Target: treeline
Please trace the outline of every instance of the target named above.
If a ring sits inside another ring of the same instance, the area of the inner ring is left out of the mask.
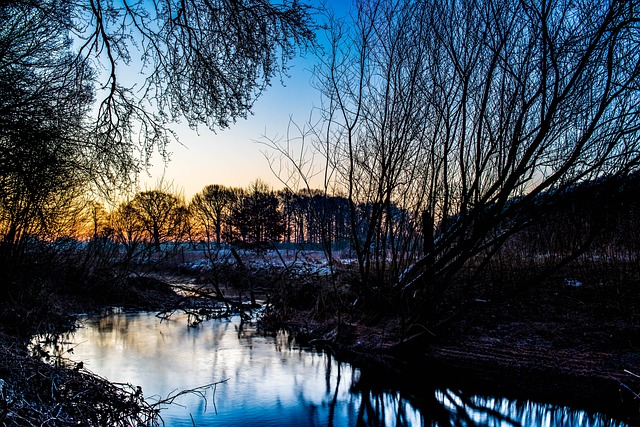
[[[360,204],[352,208],[348,198],[337,195],[329,195],[320,190],[303,190],[295,192],[289,189],[274,190],[258,179],[246,188],[236,188],[215,184],[206,186],[188,201],[171,191],[158,189],[139,192],[109,212],[97,203],[90,205],[92,211],[76,236],[84,240],[107,240],[122,246],[130,260],[142,251],[170,251],[173,244],[189,243],[198,248],[215,249],[224,244],[260,250],[282,243],[305,246],[323,250],[330,255],[335,248],[347,249],[352,247],[353,240],[360,237],[369,230],[373,206]],[[409,211],[393,205],[386,223],[390,226],[377,230],[371,246],[371,254],[386,258],[402,241],[404,249],[417,250],[421,237],[420,225]]]
[[[169,254],[186,247],[210,252],[229,245],[242,248],[260,250],[272,248],[279,244],[288,244],[292,247],[323,250],[330,260],[337,250],[346,251],[367,269],[369,279],[395,281],[409,265],[430,251],[457,223],[466,219],[457,214],[434,222],[432,213],[411,211],[395,205],[375,206],[370,203],[352,204],[347,197],[327,194],[320,190],[274,190],[258,179],[245,189],[215,184],[206,186],[189,200],[169,188],[140,191],[110,210],[96,201],[72,205],[48,217],[30,217],[11,216],[4,208],[0,231],[2,238],[3,260],[17,264],[43,244],[56,250],[90,244],[103,262],[129,263]],[[640,174],[624,180],[611,179],[587,182],[560,193],[544,193],[538,196],[537,208],[527,209],[505,219],[501,227],[508,231],[513,221],[529,224],[505,240],[501,246],[502,259],[510,260],[514,257],[531,260],[547,257],[559,258],[594,251],[621,259],[636,260],[640,252],[638,230],[640,212],[636,195],[640,187]],[[478,227],[482,226],[482,213],[476,215]],[[482,260],[486,254],[482,251],[475,260]],[[371,242],[365,249],[361,247],[364,241]]]

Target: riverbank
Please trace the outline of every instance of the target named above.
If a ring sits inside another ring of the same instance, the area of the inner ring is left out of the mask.
[[[640,425],[640,314],[640,271],[634,257],[612,251],[580,257],[568,262],[559,262],[553,256],[534,258],[506,251],[497,266],[487,266],[481,273],[461,271],[448,285],[437,314],[438,320],[434,326],[427,327],[409,316],[402,320],[400,313],[403,309],[391,284],[360,283],[354,270],[355,266],[348,258],[340,259],[330,268],[320,262],[322,256],[297,265],[298,252],[293,261],[283,260],[277,269],[278,261],[261,260],[256,264],[249,253],[245,261],[246,269],[233,281],[250,285],[265,298],[267,304],[262,324],[265,330],[288,329],[300,343],[326,348],[345,357],[401,366],[410,376],[419,371],[425,376],[441,376],[466,384],[471,383],[481,389],[486,383],[531,396],[553,396],[558,401],[595,406],[635,425]],[[210,272],[202,271],[196,275],[204,284]],[[416,306],[404,311],[416,315]]]
[[[373,361],[382,365],[394,363],[410,374],[408,380],[437,381],[444,380],[451,386],[457,384],[480,390],[498,387],[508,393],[533,399],[551,399],[561,404],[594,408],[634,425],[640,425],[640,300],[637,278],[632,274],[625,275],[624,280],[608,281],[602,276],[595,274],[576,276],[575,269],[571,275],[569,271],[560,271],[542,281],[512,283],[502,292],[495,292],[491,298],[475,298],[452,310],[440,327],[430,330],[414,326],[408,334],[401,334],[401,323],[398,318],[380,313],[363,316],[354,310],[331,315],[324,311],[321,316],[316,308],[302,304],[297,310],[291,306],[264,321],[276,320],[269,327],[287,327],[301,342],[324,347],[345,357]]]
[[[359,310],[333,310],[332,297],[347,303],[354,296],[347,285],[335,286],[328,276],[316,273],[284,279],[281,272],[263,269],[249,274],[245,271],[231,282],[248,284],[245,295],[251,287],[265,304],[261,330],[268,331],[283,328],[289,330],[300,344],[321,347],[362,366],[375,366],[374,372],[390,371],[399,388],[434,383],[454,387],[458,384],[468,390],[482,391],[499,388],[507,394],[597,410],[634,425],[640,424],[639,400],[635,394],[640,390],[640,329],[638,325],[640,298],[632,285],[605,287],[597,280],[567,279],[567,274],[559,274],[535,285],[522,286],[517,292],[504,293],[493,299],[476,299],[447,319],[446,325],[432,331],[416,328],[402,336],[398,319],[383,312],[367,314]],[[91,311],[114,305],[140,310],[171,310],[177,308],[184,297],[171,285],[186,284],[208,287],[202,276],[193,274],[170,276],[171,271],[161,271],[148,275],[135,275],[110,288],[88,289],[72,297],[68,294],[50,294],[47,312],[56,314],[56,319],[66,321],[66,325],[42,317],[40,327],[52,333],[72,323],[74,313]],[[8,371],[15,354],[5,351],[0,378],[18,385],[17,370]],[[63,375],[90,374],[81,368],[59,367]],[[0,343],[5,350],[15,348],[17,341],[11,335]],[[225,294],[237,301],[237,289],[224,287]],[[7,405],[0,409],[0,421],[10,412]],[[112,393],[112,404],[117,405],[118,393]],[[21,357],[34,357],[20,349]]]
[[[492,395],[498,392],[510,397],[543,402],[606,413],[614,418],[632,425],[640,425],[640,399],[637,394],[640,389],[640,379],[636,374],[640,361],[640,352],[632,348],[595,351],[577,347],[554,348],[516,341],[507,336],[502,339],[489,338],[490,331],[481,335],[437,336],[418,335],[405,342],[380,341],[383,331],[379,328],[356,326],[349,331],[348,338],[331,339],[336,336],[333,328],[324,329],[319,325],[310,329],[295,322],[288,326],[300,341],[333,352],[336,356],[360,365],[373,366],[375,371],[390,370],[400,390],[404,385],[411,388],[413,384],[433,384],[453,389],[457,387],[481,395]]]
[[[430,345],[424,356],[451,370],[461,372],[461,376],[481,381],[495,377],[501,378],[505,385],[518,393],[527,392],[530,396],[553,395],[560,401],[582,402],[605,409],[634,425],[640,424],[640,401],[637,394],[640,389],[640,339],[638,280],[633,273],[624,276],[624,280],[613,280],[612,271],[599,271],[593,268],[586,275],[578,270],[560,271],[539,282],[526,284],[517,292],[503,294],[493,300],[475,301],[462,316],[451,321],[444,336]],[[623,274],[625,267],[621,265],[618,274]]]
[[[34,354],[33,350],[16,341],[13,337],[0,333],[0,426],[69,426],[73,425],[102,426],[115,426],[160,425],[159,409],[148,403],[139,389],[130,384],[114,384],[78,366],[65,366],[55,363],[48,354]]]
[[[81,364],[69,364],[64,355],[54,354],[49,348],[58,348],[61,337],[76,328],[78,313],[100,313],[115,306],[138,310],[162,310],[173,306],[182,298],[168,285],[158,280],[135,276],[106,277],[79,288],[51,280],[47,287],[41,287],[39,292],[21,293],[16,291],[14,301],[5,300],[0,303],[0,425],[21,426],[66,426],[75,425],[98,426],[152,426],[161,425],[159,406],[146,401],[141,390],[132,384],[114,384],[84,368]]]

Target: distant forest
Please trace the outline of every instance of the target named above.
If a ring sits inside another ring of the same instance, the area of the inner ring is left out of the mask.
[[[129,247],[147,247],[153,250],[166,250],[168,244],[189,242],[201,248],[227,244],[249,249],[267,249],[283,243],[329,251],[333,248],[349,249],[353,238],[367,232],[373,206],[363,203],[355,207],[356,216],[353,222],[350,216],[350,202],[345,196],[325,194],[322,190],[303,190],[295,192],[289,189],[275,190],[258,180],[245,189],[215,184],[207,186],[188,201],[170,190],[149,190],[136,193],[132,198],[110,211],[98,203],[90,203],[79,218],[76,230],[68,236],[80,240],[105,239]],[[401,244],[418,251],[423,239],[420,218],[410,211],[391,204],[384,211],[389,215],[382,220],[390,226],[376,234],[373,252]]]
[[[463,220],[459,215],[448,217],[437,223],[430,222],[433,215],[423,212],[415,212],[393,204],[379,207],[364,203],[354,206],[355,217],[351,217],[351,206],[347,197],[327,194],[320,190],[273,190],[265,183],[258,180],[246,188],[234,188],[216,184],[207,186],[188,201],[169,190],[149,190],[140,192],[110,211],[98,203],[88,203],[65,222],[66,226],[47,236],[41,234],[45,241],[71,242],[116,245],[119,261],[127,263],[146,258],[153,253],[169,254],[187,248],[209,254],[229,245],[258,251],[277,248],[323,250],[330,259],[340,256],[355,257],[361,256],[371,275],[380,279],[397,280],[404,269],[421,257],[457,222]],[[640,255],[640,175],[636,174],[626,179],[603,179],[579,184],[559,194],[541,193],[533,206],[506,219],[502,227],[510,232],[500,247],[502,253],[534,260],[542,256],[560,259],[577,255],[590,254],[634,262]],[[33,251],[32,239],[27,234],[14,235],[17,240],[8,248]],[[14,223],[5,222],[3,231],[6,243],[11,230],[25,229],[16,217]],[[375,230],[370,246],[362,253],[356,252],[356,242],[363,244],[370,229]],[[372,213],[376,208],[384,212],[375,228],[371,227]],[[512,233],[513,223],[521,224],[518,232]]]

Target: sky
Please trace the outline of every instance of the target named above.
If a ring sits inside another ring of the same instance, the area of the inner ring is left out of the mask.
[[[141,186],[147,189],[154,189],[161,180],[163,185],[168,185],[175,191],[189,198],[209,184],[221,184],[232,187],[246,187],[253,181],[259,179],[266,182],[276,189],[283,187],[270,168],[264,153],[266,147],[258,141],[266,137],[276,139],[284,135],[291,119],[302,124],[307,120],[314,106],[318,106],[320,99],[319,92],[311,87],[313,58],[304,59],[298,58],[291,65],[290,78],[285,77],[284,86],[277,79],[272,85],[254,104],[253,113],[246,119],[240,119],[228,129],[213,131],[202,125],[197,132],[182,124],[172,126],[178,135],[181,144],[173,143],[168,147],[171,159],[166,165],[158,155],[153,160],[153,168],[141,176]]]
[[[266,137],[276,139],[283,137],[291,120],[303,125],[308,120],[313,108],[320,105],[320,93],[311,86],[313,67],[317,59],[310,52],[289,62],[289,77],[284,76],[282,84],[277,76],[272,82],[272,86],[255,102],[251,115],[246,119],[240,119],[228,129],[213,132],[204,126],[200,127],[197,132],[192,130],[186,125],[171,126],[178,134],[181,145],[174,143],[167,148],[171,154],[169,163],[165,165],[160,157],[153,158],[153,167],[141,176],[141,189],[145,190],[168,186],[173,192],[182,194],[188,200],[208,184],[220,184],[232,187],[247,187],[257,179],[265,181],[275,189],[281,189],[283,185],[272,172],[264,152],[266,147],[258,142]],[[348,1],[334,0],[332,7],[336,8],[338,13],[346,13]]]

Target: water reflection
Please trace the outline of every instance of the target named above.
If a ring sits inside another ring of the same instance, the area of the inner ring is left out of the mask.
[[[563,407],[466,394],[457,390],[438,390],[419,380],[408,389],[393,386],[375,370],[357,368],[337,360],[327,353],[301,349],[284,333],[265,338],[251,325],[241,325],[238,319],[208,321],[195,328],[188,327],[186,319],[178,316],[162,321],[150,313],[120,313],[97,319],[87,319],[81,329],[74,333],[70,340],[74,349],[71,358],[76,362],[83,361],[86,368],[113,381],[140,385],[150,400],[160,400],[179,391],[218,382],[216,387],[207,390],[205,398],[189,394],[178,397],[174,405],[167,406],[161,415],[167,426],[203,426],[214,425],[237,426],[344,426],[367,425],[402,426],[427,425],[502,425],[535,425],[546,426],[567,425],[610,426],[623,424],[599,414],[589,414]]]

